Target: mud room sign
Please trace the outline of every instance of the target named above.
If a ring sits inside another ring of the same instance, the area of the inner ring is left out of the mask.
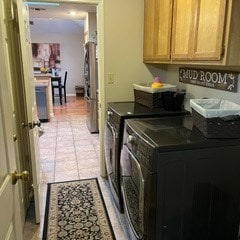
[[[179,81],[185,83],[216,89],[231,92],[237,92],[238,80],[238,78],[239,72],[227,71],[209,70],[185,68],[179,68]]]

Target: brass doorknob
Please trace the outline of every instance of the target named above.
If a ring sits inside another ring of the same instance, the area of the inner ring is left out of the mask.
[[[24,171],[21,173],[17,173],[16,170],[13,174],[12,172],[12,184],[15,185],[19,179],[20,179],[24,181],[28,181],[29,179],[29,173],[28,171]]]

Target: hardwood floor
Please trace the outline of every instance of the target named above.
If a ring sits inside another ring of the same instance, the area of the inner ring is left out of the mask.
[[[64,102],[64,98],[63,101],[63,103],[64,104],[60,105],[59,98],[55,97],[55,102],[53,106],[54,117],[55,116],[61,116],[80,115],[85,115],[87,114],[86,109],[86,105],[85,101],[83,97],[77,97],[73,96],[71,97],[67,97],[67,103]]]

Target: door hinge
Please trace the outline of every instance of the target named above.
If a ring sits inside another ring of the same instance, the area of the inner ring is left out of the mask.
[[[15,133],[13,136],[13,140],[16,141],[17,141],[17,135]]]

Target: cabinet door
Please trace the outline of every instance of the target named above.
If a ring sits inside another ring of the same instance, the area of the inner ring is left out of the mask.
[[[155,0],[145,0],[144,3],[144,31],[143,56],[144,60],[153,60],[154,58],[154,41],[155,37],[154,34],[156,25],[155,22],[156,22],[155,15]]]
[[[178,1],[174,1],[173,16],[172,40],[172,59],[181,60],[183,60],[190,59],[191,55],[191,48],[193,39],[194,21],[194,14],[196,5],[196,1],[194,0],[176,0]]]
[[[172,6],[173,0],[145,0],[145,6],[144,29],[144,60],[170,60],[171,35],[172,17]]]
[[[171,37],[172,17],[172,13],[173,1],[171,0],[158,0],[156,6],[156,12],[157,26],[156,30],[155,47],[155,51],[156,59],[161,60],[170,60],[171,42]]]
[[[224,29],[226,8],[226,0],[199,0],[197,5],[197,11],[196,24],[194,36],[194,46],[192,59],[197,60],[220,60],[222,54]]]

